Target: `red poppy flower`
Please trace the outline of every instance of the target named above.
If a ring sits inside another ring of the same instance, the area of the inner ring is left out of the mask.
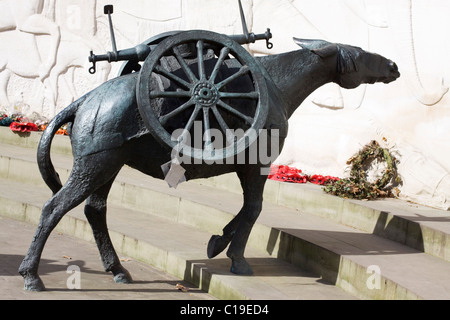
[[[10,124],[10,128],[12,131],[19,132],[23,132],[38,131],[38,128],[36,124],[32,123],[25,123],[13,122]]]

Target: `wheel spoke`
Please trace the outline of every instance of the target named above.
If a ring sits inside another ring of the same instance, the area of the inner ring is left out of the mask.
[[[183,131],[183,132],[178,139],[178,143],[179,141],[181,143],[184,139],[184,138],[189,132],[199,112],[202,107],[200,104],[196,104],[195,107],[195,108],[189,119],[187,124]]]
[[[220,99],[221,98],[232,98],[253,99],[258,99],[259,97],[259,96],[258,92],[252,91],[254,92],[243,93],[239,93],[223,92],[219,92]]]
[[[223,62],[228,55],[230,51],[231,50],[227,47],[225,47],[221,49],[220,55],[214,67],[209,80],[213,84],[218,73]]]
[[[226,140],[230,143],[234,143],[234,136],[223,118],[216,106],[217,105],[215,105],[211,107],[211,109],[213,113],[223,132],[225,132],[226,138]]]
[[[209,108],[205,107],[203,109],[203,118],[205,134],[205,145],[204,143],[205,148],[209,148],[212,142],[211,139],[210,123],[209,114]]]
[[[217,105],[221,106],[223,108],[233,114],[239,117],[245,121],[250,125],[252,125],[253,119],[250,117],[245,115],[233,108],[231,106],[220,100],[217,103]]]
[[[188,91],[150,91],[149,95],[151,99],[152,98],[184,98],[191,97],[191,93]]]
[[[177,46],[174,46],[172,49],[173,52],[180,65],[186,74],[189,78],[192,83],[194,83],[198,81],[197,77],[194,74],[182,56]]]
[[[198,71],[200,79],[201,80],[206,80],[205,68],[204,63],[203,50],[204,44],[202,40],[199,40],[197,43],[197,57]]]
[[[155,65],[154,71],[159,74],[162,75],[170,80],[171,80],[187,88],[191,88],[192,86],[192,84],[182,79],[176,75],[169,72],[162,67],[158,65],[156,67]]]
[[[250,69],[246,64],[239,69],[239,71],[227,78],[222,81],[218,84],[216,85],[217,89],[219,89],[230,82],[247,73],[251,70]]]
[[[189,101],[185,103],[169,113],[160,117],[159,118],[160,124],[164,126],[169,119],[176,115],[185,110],[194,104],[195,103],[190,100]]]

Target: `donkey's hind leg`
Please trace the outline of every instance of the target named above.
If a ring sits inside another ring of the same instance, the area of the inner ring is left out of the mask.
[[[95,240],[97,244],[105,270],[106,272],[111,271],[114,276],[114,281],[118,283],[132,283],[132,278],[128,271],[122,266],[113,246],[108,232],[106,219],[107,203],[107,197],[113,182],[116,176],[115,176],[107,183],[98,189],[87,199],[84,211],[87,218],[92,228]]]
[[[24,288],[33,291],[40,291],[46,289],[38,274],[38,269],[41,256],[46,242],[51,232],[66,213],[80,204],[97,189],[113,178],[117,173],[123,164],[120,154],[116,155],[110,151],[76,159],[71,173],[66,183],[51,199],[47,201],[43,207],[38,227],[29,249],[24,259],[19,268],[19,272],[24,278]]]
[[[19,268],[19,272],[24,278],[24,289],[32,291],[41,291],[45,289],[44,285],[37,273],[41,256],[46,242],[50,234],[65,214],[73,208],[80,204],[92,191],[87,186],[82,184],[78,179],[69,178],[68,182],[49,200],[44,204],[37,229],[28,251],[24,259]]]

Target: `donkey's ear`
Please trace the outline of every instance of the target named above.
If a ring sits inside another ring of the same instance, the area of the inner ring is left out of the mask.
[[[310,50],[312,52],[318,55],[322,58],[325,58],[330,56],[337,53],[337,47],[335,44],[328,42],[324,40],[306,39],[302,39],[296,38],[294,37],[293,39],[295,43],[304,49]]]

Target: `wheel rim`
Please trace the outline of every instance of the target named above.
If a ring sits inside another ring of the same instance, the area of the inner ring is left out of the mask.
[[[268,102],[266,84],[258,65],[254,58],[240,45],[227,36],[208,31],[195,30],[181,32],[162,41],[151,53],[145,61],[139,75],[137,88],[138,108],[147,128],[158,141],[184,156],[207,161],[216,161],[232,157],[244,151],[255,141],[267,118]],[[197,121],[201,121],[202,131],[201,143],[192,143],[192,136],[190,136]],[[217,145],[217,132],[224,134],[222,144]],[[194,49],[181,52],[182,46]],[[224,69],[227,63],[234,68]],[[172,63],[164,63],[164,59],[168,59]],[[178,130],[178,134],[174,135],[174,130]],[[241,127],[235,127],[241,123]]]

